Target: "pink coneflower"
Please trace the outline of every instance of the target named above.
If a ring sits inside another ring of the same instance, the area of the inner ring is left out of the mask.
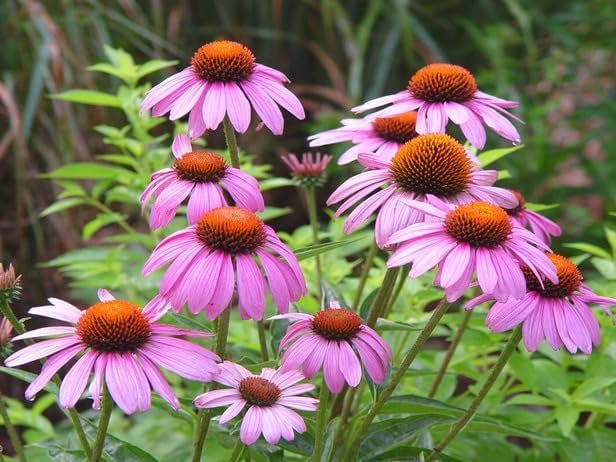
[[[306,285],[297,260],[292,252],[277,236],[272,228],[268,226],[254,213],[237,207],[222,207],[207,212],[193,225],[169,236],[159,243],[143,267],[142,274],[146,275],[172,261],[160,285],[160,295],[169,300],[174,310],[179,311],[186,302],[192,314],[205,310],[208,319],[213,320],[230,304],[237,282],[238,305],[241,318],[259,320],[264,316],[266,297],[266,281],[279,312],[287,312],[290,302],[297,300],[306,293]]]
[[[328,165],[332,158],[332,156],[319,153],[314,154],[310,152],[302,153],[301,160],[295,154],[290,153],[285,156],[281,156],[281,160],[286,164],[297,183],[306,187],[318,187],[323,186],[327,178],[326,170]]]
[[[202,135],[206,129],[216,129],[226,115],[237,132],[244,133],[250,124],[252,107],[264,123],[275,135],[283,134],[284,119],[278,106],[282,107],[299,119],[304,119],[305,115],[303,108],[297,97],[284,87],[284,83],[289,82],[288,78],[281,72],[264,65],[256,63],[253,53],[245,46],[237,42],[224,40],[207,43],[198,49],[193,56],[189,67],[163,81],[148,92],[141,106],[142,112],[152,108],[152,116],[159,116],[170,111],[170,120],[178,119],[190,112],[188,122],[188,129],[190,138],[196,138]]]
[[[155,297],[142,309],[130,302],[116,299],[106,290],[99,289],[99,302],[84,311],[67,302],[53,298],[49,299],[50,305],[31,308],[29,313],[60,320],[73,325],[39,328],[16,337],[12,340],[53,336],[53,339],[44,340],[21,349],[6,359],[5,364],[10,367],[18,366],[52,355],[44,364],[39,375],[26,390],[25,397],[31,400],[41,390],[62,367],[81,352],[85,352],[69,370],[60,386],[59,399],[62,407],[73,407],[81,396],[93,371],[94,376],[89,388],[94,408],[99,409],[103,380],[114,401],[127,414],[148,410],[150,406],[150,389],[154,390],[175,409],[179,409],[179,402],[158,366],[168,369],[187,379],[209,381],[217,370],[218,356],[204,348],[176,337],[181,336],[203,337],[211,334],[179,328],[156,322],[168,310],[168,305],[161,297]]]
[[[505,116],[519,120],[505,110],[518,106],[517,102],[501,99],[479,91],[475,79],[471,73],[461,66],[440,63],[427,65],[416,72],[408,82],[407,89],[395,94],[374,99],[352,109],[358,113],[392,103],[392,105],[370,115],[381,117],[386,117],[410,111],[417,110],[416,131],[421,134],[430,133],[444,133],[449,120],[460,126],[462,131],[471,144],[480,149],[484,147],[486,139],[484,124],[501,136],[515,144],[520,144],[520,137],[518,132]]]
[[[561,236],[561,229],[556,223],[536,212],[530,210],[526,208],[526,202],[523,196],[517,191],[511,190],[518,200],[518,206],[514,208],[506,209],[506,212],[510,215],[513,220],[523,227],[530,227],[533,233],[539,237],[544,243],[549,244],[552,236]]]
[[[490,310],[486,318],[486,324],[493,332],[504,332],[522,323],[523,342],[528,350],[534,352],[544,338],[555,351],[564,345],[570,353],[575,353],[578,349],[587,354],[591,353],[593,345],[598,346],[600,342],[600,329],[597,321],[587,304],[592,303],[599,304],[609,314],[608,306],[616,305],[616,299],[598,296],[586,285],[582,283],[582,276],[577,267],[567,258],[554,254],[546,255],[555,264],[560,283],[555,284],[548,280],[539,280],[527,267],[521,266],[529,290],[522,299],[510,299],[505,302],[496,302]],[[468,302],[465,308],[470,309],[481,303],[493,299],[488,295],[482,295]]]
[[[205,213],[213,209],[228,205],[224,195],[223,188],[227,191],[237,205],[251,211],[263,211],[264,201],[259,189],[258,182],[251,176],[238,169],[228,166],[223,157],[212,152],[193,149],[189,139],[186,135],[180,134],[173,140],[172,151],[176,159],[173,168],[166,168],[153,173],[151,181],[140,197],[142,204],[142,213],[152,196],[156,197],[150,216],[150,227],[154,229],[168,225],[175,215],[180,204],[190,195],[187,208],[187,217],[189,224],[193,224]]]
[[[287,319],[300,321],[289,327],[279,346],[279,351],[283,352],[281,366],[281,370],[286,371],[301,367],[309,380],[322,368],[325,382],[332,392],[339,393],[346,382],[350,387],[356,387],[362,378],[362,365],[372,380],[378,384],[384,380],[391,358],[391,349],[383,339],[371,328],[364,324],[360,317],[353,311],[341,308],[334,303],[331,308],[320,311],[315,315],[296,313],[275,316],[270,319]]]
[[[409,199],[425,201],[428,194],[434,195],[447,202],[456,204],[477,200],[482,200],[510,208],[518,205],[514,194],[505,189],[492,186],[499,174],[493,170],[476,170],[464,147],[447,134],[431,134],[419,136],[403,145],[390,161],[385,160],[374,154],[359,154],[359,161],[367,170],[349,179],[333,192],[327,202],[328,206],[345,200],[335,213],[337,217],[361,201],[345,222],[344,231],[350,233],[357,229],[378,209],[376,221],[375,236],[377,244],[383,249],[391,234],[409,225],[424,221],[425,217],[421,211],[407,207],[404,202]]]
[[[390,161],[402,145],[417,136],[415,128],[417,112],[410,112],[396,116],[380,118],[368,117],[364,119],[345,119],[341,120],[342,127],[325,131],[308,137],[311,147],[320,146],[350,141],[355,145],[343,153],[338,160],[339,165],[347,164],[357,159],[360,153],[374,152],[385,161]]]
[[[219,424],[225,424],[247,408],[242,420],[240,431],[240,440],[247,445],[255,443],[261,434],[269,444],[277,444],[281,438],[290,441],[294,439],[294,432],[301,433],[306,432],[306,426],[302,417],[292,409],[304,411],[315,411],[318,400],[310,397],[297,396],[315,389],[313,384],[297,384],[305,378],[298,370],[286,372],[265,367],[259,375],[253,374],[240,365],[226,361],[219,365],[220,370],[214,381],[232,388],[211,391],[197,396],[194,401],[196,407],[209,408],[229,406],[220,417]]]
[[[413,263],[409,275],[414,278],[439,265],[435,283],[445,289],[447,300],[451,302],[459,298],[469,286],[472,276],[476,271],[478,283],[484,293],[493,295],[498,301],[506,301],[509,297],[522,298],[526,292],[526,280],[519,264],[524,264],[536,275],[557,284],[558,278],[553,264],[540,249],[549,250],[546,244],[529,231],[514,223],[503,209],[493,204],[479,201],[455,206],[443,202],[431,196],[428,203],[411,200],[405,201],[409,206],[437,219],[436,221],[414,224],[393,234],[387,244],[399,244],[386,264],[390,267]]]

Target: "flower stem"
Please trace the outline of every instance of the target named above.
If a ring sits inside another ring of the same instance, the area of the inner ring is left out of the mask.
[[[375,241],[373,241],[371,246],[366,254],[364,261],[362,270],[358,284],[352,304],[352,308],[354,311],[358,308],[361,297],[366,284],[370,269],[371,269],[373,260],[376,255],[378,251],[378,247]]]
[[[333,441],[337,442],[341,440],[342,434],[344,430],[348,420],[354,399],[358,389],[358,387],[354,387],[349,389],[344,402],[341,413],[340,418]]]
[[[113,406],[113,402],[107,388],[103,386],[103,396],[102,407],[100,412],[99,421],[96,437],[90,459],[91,462],[100,462],[104,445],[105,437],[107,433],[108,426],[110,419]]]
[[[20,335],[25,332],[25,328],[24,324],[19,321],[13,312],[9,305],[7,300],[3,298],[0,298],[0,309],[3,315],[9,322],[12,326],[15,331]]]
[[[521,325],[518,325],[512,334],[498,358],[485,382],[467,410],[451,428],[449,432],[445,437],[438,445],[427,460],[429,462],[436,461],[439,455],[449,444],[463,429],[466,425],[474,416],[482,402],[492,387],[513,353],[516,349],[522,337]]]
[[[239,461],[246,447],[241,441],[239,438],[238,440],[234,447],[232,451],[232,453],[228,460],[230,462],[235,462]]]
[[[25,462],[26,460],[21,441],[9,417],[6,404],[4,397],[0,394],[0,414],[8,435],[17,457],[20,462]]]
[[[366,416],[363,420],[350,445],[351,451],[357,451],[367,431],[370,424],[380,409],[386,402],[392,394],[406,373],[408,369],[428,339],[442,317],[447,311],[450,305],[444,298],[432,313],[432,315],[403,359],[396,373],[390,380],[389,384],[384,388],[376,402],[372,406]]]
[[[315,189],[314,187],[303,187],[308,215],[309,220],[312,230],[313,243],[318,245],[319,241],[318,231],[319,233],[319,225],[317,211]],[[322,297],[322,269],[319,255],[315,255],[316,268],[319,299]]]
[[[79,440],[86,454],[90,455],[90,446],[80,421],[77,413],[73,407],[65,410],[69,417],[77,434]],[[24,324],[20,322],[14,314],[9,305],[7,300],[3,299],[0,299],[0,310],[5,318],[8,319],[13,328],[18,334],[22,334],[25,332],[25,328]],[[60,381],[57,375],[52,379],[59,389]],[[31,343],[31,341],[26,340],[27,345]]]
[[[387,318],[395,302],[399,296],[405,283],[407,278],[410,271],[410,266],[406,266],[399,272],[400,276],[397,284],[394,290],[392,295],[389,300],[385,310],[384,311],[382,317]]]
[[[313,460],[320,461],[323,449],[326,422],[328,414],[328,403],[330,394],[325,383],[325,380],[323,379],[319,396],[319,406],[315,429],[315,440],[313,454]]]
[[[223,120],[223,129],[226,143],[229,153],[232,167],[239,169],[240,167],[240,161],[239,157],[237,141],[235,131],[227,115]]]
[[[463,309],[463,313],[461,321],[452,339],[447,351],[428,394],[430,398],[434,397],[438,389],[460,341],[471,317],[472,311]]]
[[[198,423],[193,446],[193,452],[192,461],[196,462],[200,461],[212,414],[212,410],[203,408],[198,412]],[[231,307],[227,307],[221,314],[217,320],[216,342],[215,351],[218,356],[223,360],[225,355]],[[219,386],[215,383],[211,386],[210,390],[215,390]]]
[[[383,313],[388,303],[393,291],[396,280],[400,270],[400,266],[395,268],[388,268],[385,275],[378,293],[372,305],[365,324],[370,327],[374,327],[380,314]]]
[[[266,340],[265,331],[263,320],[258,320],[260,321],[256,321],[259,340],[260,347],[261,357],[264,362],[269,360],[269,358]]]

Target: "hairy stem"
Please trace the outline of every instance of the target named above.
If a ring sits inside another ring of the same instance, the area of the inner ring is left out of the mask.
[[[470,319],[472,311],[463,309],[463,315],[460,324],[457,328],[456,332],[453,337],[443,360],[428,394],[430,398],[434,397],[438,389],[462,337]]]
[[[305,197],[309,221],[312,231],[313,243],[318,245],[319,241],[318,231],[319,233],[319,225],[317,211],[315,188],[313,187],[302,187]],[[319,300],[322,298],[322,268],[321,266],[320,255],[315,255],[316,271]]]
[[[319,405],[315,429],[315,440],[313,454],[313,460],[320,461],[323,449],[324,439],[328,413],[328,403],[330,394],[325,383],[325,380],[323,379],[319,395]]]
[[[232,167],[240,169],[240,162],[237,141],[235,132],[231,123],[227,115],[223,120],[223,128],[226,144],[230,155],[231,163]]]
[[[264,362],[269,360],[265,331],[263,320],[258,320],[260,321],[256,321],[259,340],[260,347],[261,357]]]
[[[391,297],[397,277],[400,271],[399,267],[387,269],[382,284],[372,305],[367,318],[366,323],[369,327],[374,327],[380,314],[384,312],[387,305]]]
[[[363,264],[362,272],[361,272],[354,298],[351,306],[354,311],[358,308],[361,298],[364,289],[366,284],[370,269],[371,269],[373,261],[378,251],[378,246],[374,240],[371,245],[366,254]]]
[[[105,440],[113,406],[113,402],[109,393],[105,386],[103,388],[103,396],[102,407],[100,413],[98,427],[96,437],[90,459],[91,462],[100,462]]]
[[[351,451],[357,451],[358,448],[367,431],[370,424],[380,409],[387,401],[403,378],[412,363],[421,350],[442,317],[447,311],[450,305],[444,298],[432,313],[432,315],[403,359],[397,371],[390,380],[389,384],[384,388],[376,402],[372,406],[366,416],[363,420],[350,445]]]
[[[196,462],[200,461],[212,414],[212,409],[201,409],[198,414],[198,423],[193,446],[193,452],[192,461]],[[225,356],[231,308],[227,307],[218,318],[217,327],[215,353],[223,360]],[[209,390],[215,390],[218,386],[214,382]]]
[[[8,435],[17,457],[20,462],[25,462],[26,460],[21,441],[14,426],[10,420],[6,404],[4,397],[0,394],[0,416],[6,429]]]
[[[407,278],[410,271],[410,266],[404,266],[400,272],[400,276],[398,282],[388,303],[382,315],[383,318],[387,318],[395,302],[399,296],[405,283]]]
[[[482,402],[487,395],[518,345],[522,337],[521,325],[518,325],[512,334],[493,367],[489,375],[478,393],[466,411],[451,428],[449,432],[445,437],[438,445],[426,461],[430,462],[436,461],[438,457],[455,437],[462,431],[469,421],[473,418]]]

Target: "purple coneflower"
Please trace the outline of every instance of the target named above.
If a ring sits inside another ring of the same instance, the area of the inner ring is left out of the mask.
[[[484,293],[493,295],[498,301],[506,301],[509,297],[522,298],[526,292],[526,280],[519,264],[524,264],[542,280],[546,278],[554,284],[558,284],[558,277],[553,264],[540,249],[549,250],[546,244],[529,231],[514,223],[503,209],[493,204],[479,201],[455,206],[445,203],[434,197],[429,197],[429,203],[412,200],[405,201],[410,206],[438,220],[412,225],[393,234],[387,244],[399,244],[388,261],[389,268],[412,263],[409,276],[414,278],[439,265],[435,283],[445,289],[447,301],[452,302],[459,298],[469,286],[475,271],[478,283]]]
[[[460,126],[462,131],[471,144],[480,149],[484,147],[486,139],[484,124],[501,136],[515,144],[520,144],[520,137],[518,132],[505,116],[520,120],[505,110],[518,106],[517,102],[501,99],[479,91],[474,76],[462,66],[440,63],[428,65],[418,70],[410,79],[406,89],[398,93],[374,99],[352,109],[358,113],[392,103],[392,105],[373,114],[370,116],[386,117],[410,111],[417,110],[416,131],[421,134],[430,133],[444,133],[449,120]]]
[[[150,183],[141,195],[142,213],[152,196],[156,197],[150,216],[150,227],[154,229],[168,225],[175,215],[180,204],[190,195],[187,208],[187,217],[189,224],[194,224],[205,212],[227,205],[223,190],[225,189],[238,206],[251,211],[263,211],[264,201],[259,189],[258,182],[251,176],[238,169],[228,166],[223,157],[212,152],[193,149],[189,139],[186,135],[180,134],[173,140],[172,151],[176,159],[173,168],[165,168],[154,173]]]
[[[302,154],[301,159],[291,152],[285,156],[281,156],[281,160],[287,165],[293,177],[299,185],[307,187],[319,187],[323,185],[327,178],[326,170],[328,165],[332,158],[332,156],[319,153],[313,155],[310,151]]]
[[[333,192],[327,202],[328,206],[343,201],[336,213],[337,217],[359,202],[362,202],[349,215],[344,226],[344,232],[350,233],[357,229],[378,209],[376,221],[375,236],[377,244],[383,249],[391,234],[409,225],[424,221],[425,217],[421,211],[406,206],[405,201],[409,199],[425,201],[428,194],[434,195],[447,202],[455,204],[478,200],[490,202],[509,208],[517,206],[517,200],[513,193],[505,189],[492,186],[499,174],[495,170],[477,170],[462,145],[447,134],[431,134],[418,136],[402,146],[390,161],[381,158],[374,154],[359,154],[359,161],[367,170],[347,180]]]
[[[68,302],[53,298],[49,299],[50,305],[31,308],[29,313],[63,321],[73,325],[40,328],[17,336],[13,340],[43,337],[54,337],[28,346],[18,351],[5,360],[5,364],[10,367],[18,366],[52,355],[44,364],[39,375],[26,390],[25,397],[31,400],[41,390],[62,367],[81,352],[85,352],[70,369],[62,381],[59,392],[59,399],[62,407],[74,407],[84,390],[93,371],[94,376],[89,388],[94,408],[99,409],[103,380],[113,399],[126,414],[149,410],[151,397],[150,390],[154,390],[175,409],[180,409],[179,401],[158,367],[166,368],[187,379],[209,381],[217,370],[218,356],[206,349],[175,336],[205,337],[212,334],[182,329],[156,321],[168,310],[168,305],[161,297],[155,297],[142,309],[130,302],[116,299],[106,290],[99,289],[99,302],[83,311]]]
[[[530,210],[526,208],[526,202],[523,196],[517,191],[511,190],[518,200],[518,207],[506,209],[506,212],[510,215],[513,220],[523,227],[530,227],[533,233],[538,236],[541,240],[547,244],[551,243],[551,237],[553,236],[557,237],[561,235],[561,229],[556,223],[536,212]]]
[[[588,286],[582,283],[582,276],[576,265],[566,258],[555,254],[546,254],[556,267],[559,283],[555,284],[546,279],[538,280],[534,273],[527,267],[522,267],[528,290],[523,298],[494,303],[486,318],[486,324],[493,332],[504,332],[522,323],[523,342],[528,350],[534,352],[544,338],[555,351],[564,345],[570,353],[576,353],[578,349],[587,354],[591,353],[593,345],[598,346],[600,341],[600,331],[598,323],[588,304],[593,303],[600,305],[609,314],[608,306],[616,305],[616,299],[595,295]],[[479,304],[494,299],[487,293],[469,301],[465,308],[470,309]]]
[[[188,120],[189,136],[194,139],[202,135],[206,129],[216,129],[226,115],[237,132],[244,133],[250,124],[252,107],[267,127],[276,135],[282,134],[284,126],[284,118],[278,106],[282,107],[299,119],[304,119],[305,113],[299,100],[283,84],[290,81],[283,73],[264,65],[256,63],[253,53],[245,46],[237,42],[224,40],[207,43],[198,49],[193,56],[189,67],[163,81],[148,92],[141,106],[142,112],[152,108],[152,116],[159,116],[170,111],[170,120],[178,119],[190,112]]]
[[[195,405],[202,408],[228,407],[220,417],[219,423],[225,424],[247,408],[242,420],[240,431],[240,440],[247,445],[255,443],[261,434],[269,444],[277,444],[281,438],[290,441],[294,439],[294,432],[301,433],[306,431],[305,421],[294,409],[305,411],[315,411],[318,400],[310,397],[297,396],[315,389],[313,384],[297,384],[305,378],[298,370],[286,372],[265,367],[259,375],[253,374],[240,365],[227,361],[219,365],[220,369],[214,380],[231,388],[211,391],[197,396],[194,401]]]
[[[335,303],[330,308],[320,311],[315,315],[296,313],[275,316],[270,319],[287,319],[299,321],[289,327],[279,346],[279,351],[284,351],[281,362],[281,370],[286,371],[301,367],[307,378],[311,379],[319,370],[323,369],[324,380],[331,392],[338,393],[342,390],[345,382],[352,387],[356,387],[362,378],[362,365],[372,380],[378,384],[383,381],[390,364],[392,352],[389,346],[373,329],[364,324],[360,317],[353,311],[341,308]]]
[[[395,116],[379,118],[369,117],[362,119],[345,119],[341,120],[342,127],[329,130],[313,135],[308,138],[311,147],[320,146],[350,141],[355,145],[343,153],[338,160],[339,165],[347,164],[357,159],[358,155],[362,153],[373,152],[386,161],[391,160],[402,145],[417,136],[415,128],[417,112],[411,112]]]
[[[142,273],[146,275],[172,261],[160,285],[160,295],[167,299],[174,310],[179,311],[186,302],[191,313],[197,313],[204,310],[209,320],[217,318],[230,303],[237,283],[238,305],[241,318],[259,320],[263,318],[266,300],[266,281],[279,312],[287,312],[290,302],[297,300],[306,293],[305,281],[297,260],[293,253],[277,236],[273,229],[266,225],[255,213],[236,207],[222,207],[207,212],[193,225],[169,236],[159,243],[143,267]]]

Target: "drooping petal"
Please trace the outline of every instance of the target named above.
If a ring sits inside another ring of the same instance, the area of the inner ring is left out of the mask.
[[[90,350],[83,355],[68,372],[61,383],[59,391],[59,400],[62,406],[66,408],[72,408],[80,398],[86,386],[91,372],[99,353],[98,351]]]

